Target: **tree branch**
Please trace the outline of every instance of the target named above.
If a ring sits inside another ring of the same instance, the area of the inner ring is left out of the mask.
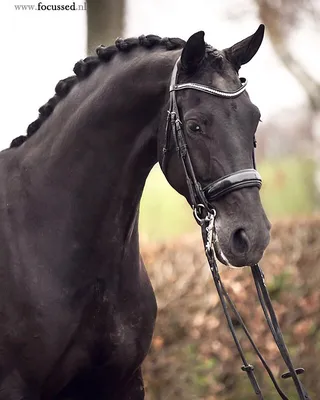
[[[288,30],[288,21],[284,21],[282,18],[282,12],[267,0],[254,0],[258,7],[258,11],[259,17],[264,24],[266,25],[272,45],[277,55],[284,65],[292,74],[302,86],[308,98],[310,105],[314,111],[320,111],[320,83],[315,80],[305,69],[303,65],[296,59],[290,51],[286,41]],[[299,9],[290,2],[290,6],[298,13]]]

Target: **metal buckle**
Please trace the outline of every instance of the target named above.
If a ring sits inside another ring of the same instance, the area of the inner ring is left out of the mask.
[[[215,209],[211,209],[210,212],[206,210],[208,209],[201,203],[194,206],[193,207],[193,214],[196,220],[196,221],[199,225],[203,225],[204,222],[209,222],[212,217],[215,218],[216,216],[216,211]],[[203,213],[206,212],[206,213],[203,217]]]
[[[287,379],[292,377],[292,376],[291,372],[285,372],[287,373],[283,373],[281,376],[282,379]],[[303,374],[305,372],[304,368],[299,367],[301,368],[295,368],[295,373],[298,375]]]

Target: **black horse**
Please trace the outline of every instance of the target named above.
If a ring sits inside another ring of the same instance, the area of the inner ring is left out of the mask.
[[[115,46],[97,48],[97,57],[89,57],[77,63],[74,68],[75,75],[59,82],[51,99],[39,109],[39,118],[28,127],[27,135],[14,139],[10,148],[0,153],[0,204],[1,218],[0,241],[0,400],[37,399],[84,400],[142,400],[145,396],[140,367],[150,347],[156,315],[155,296],[139,252],[138,224],[139,204],[146,178],[154,164],[166,157],[165,175],[170,184],[192,204],[183,166],[171,136],[166,148],[165,138],[170,79],[175,64],[178,83],[195,82],[225,93],[234,93],[243,84],[238,75],[239,68],[255,55],[263,39],[264,27],[260,26],[253,35],[220,52],[204,42],[204,32],[194,33],[187,42],[177,38],[163,38],[153,35],[116,41]],[[237,97],[223,98],[187,88],[175,93],[188,149],[197,180],[203,187],[228,174],[252,168],[253,140],[261,115],[244,90]],[[260,202],[258,187],[241,187],[209,203],[217,212],[217,231],[222,252],[233,266],[252,265],[260,260],[268,243],[270,226]]]

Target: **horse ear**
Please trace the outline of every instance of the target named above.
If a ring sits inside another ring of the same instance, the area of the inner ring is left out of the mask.
[[[187,72],[191,72],[195,71],[203,59],[205,55],[205,50],[204,31],[199,31],[191,36],[184,47],[181,56],[181,62],[182,66]]]
[[[231,48],[224,49],[225,57],[230,61],[237,71],[240,69],[241,65],[248,63],[253,57],[257,52],[262,42],[264,36],[265,26],[261,23],[256,32],[252,35],[230,47]]]

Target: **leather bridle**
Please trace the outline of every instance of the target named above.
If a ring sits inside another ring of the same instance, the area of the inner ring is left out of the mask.
[[[246,187],[256,187],[261,188],[262,182],[260,175],[255,168],[240,170],[224,177],[204,187],[200,183],[197,179],[188,150],[177,103],[175,91],[190,89],[204,92],[216,96],[224,98],[235,98],[245,91],[247,83],[246,79],[241,78],[241,86],[238,90],[231,92],[226,92],[195,83],[191,83],[177,84],[177,76],[180,59],[178,59],[174,67],[171,78],[170,87],[169,105],[165,130],[164,147],[163,145],[161,167],[165,174],[167,165],[167,154],[170,150],[170,126],[176,150],[179,154],[184,170],[189,192],[191,204],[195,212],[199,214],[199,205],[207,211],[212,212],[212,208],[209,203],[234,190]],[[254,154],[253,154],[253,164],[255,167]]]
[[[263,396],[255,375],[253,366],[248,363],[235,330],[229,310],[230,308],[244,331],[253,348],[266,370],[274,386],[282,400],[289,400],[278,384],[269,366],[255,344],[242,318],[228,294],[221,280],[215,256],[218,255],[220,260],[228,265],[228,261],[224,256],[220,248],[215,227],[216,210],[212,207],[211,202],[235,190],[251,187],[261,188],[262,182],[260,174],[256,170],[254,148],[256,143],[254,138],[252,157],[253,168],[238,171],[223,177],[204,187],[200,183],[197,178],[192,164],[183,129],[176,98],[175,91],[191,89],[204,92],[208,94],[224,98],[235,98],[245,91],[247,82],[244,78],[240,78],[241,86],[238,90],[231,92],[222,91],[197,83],[189,83],[177,84],[177,78],[180,59],[178,59],[174,67],[171,78],[168,113],[166,122],[164,144],[160,162],[162,170],[166,173],[167,163],[167,154],[170,150],[170,130],[174,141],[175,148],[181,160],[189,193],[191,203],[196,221],[201,227],[202,237],[205,251],[213,278],[223,309],[227,322],[243,364],[241,369],[246,372],[256,395],[259,399],[263,400]],[[267,323],[283,359],[289,371],[281,375],[283,379],[292,378],[294,382],[300,400],[311,400],[297,375],[304,372],[303,368],[294,368],[287,349],[274,311],[261,268],[256,263],[251,269],[257,292]]]

